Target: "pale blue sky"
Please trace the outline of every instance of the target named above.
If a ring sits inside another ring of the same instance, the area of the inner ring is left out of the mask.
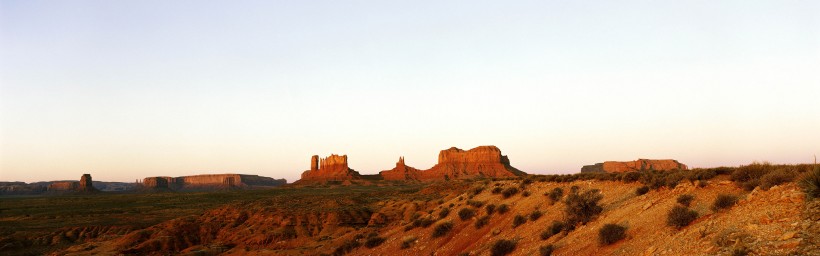
[[[0,6],[0,180],[34,181],[78,178],[83,173],[92,173],[96,180],[129,181],[147,176],[234,172],[286,178],[292,182],[309,166],[310,155],[348,154],[351,167],[367,175],[392,167],[400,155],[412,166],[426,170],[436,163],[438,151],[454,146],[466,149],[481,145],[497,145],[515,166],[530,173],[576,173],[582,165],[611,160],[633,160],[639,158],[673,158],[695,167],[744,164],[757,160],[778,163],[810,162],[820,148],[820,1],[207,1],[1,1]]]

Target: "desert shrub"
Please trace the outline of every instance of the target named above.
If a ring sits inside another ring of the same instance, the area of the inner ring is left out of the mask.
[[[612,244],[625,238],[626,234],[625,235],[626,227],[615,224],[605,224],[599,231],[598,236],[600,244],[605,245]]]
[[[684,195],[679,195],[676,200],[677,202],[678,203],[687,207],[689,206],[694,198],[694,196],[689,194],[682,194]]]
[[[565,210],[565,214],[566,224],[570,226],[574,226],[578,224],[584,224],[588,222],[596,216],[601,213],[603,208],[597,204],[603,197],[597,189],[585,191],[583,194],[571,193],[565,200],[566,207]]]
[[[502,188],[495,186],[497,187],[494,187],[491,191],[492,194],[500,194],[502,192]],[[497,183],[496,185],[498,185]]]
[[[563,230],[566,228],[566,224],[564,222],[558,221],[553,221],[551,225],[549,226],[550,236],[558,234]]]
[[[478,208],[482,207],[484,204],[485,203],[481,201],[469,200],[466,203],[471,206]]]
[[[522,191],[522,196],[524,197],[528,197],[532,194],[528,191],[524,191],[523,193]]]
[[[518,193],[519,192],[518,188],[514,187],[509,187],[505,189],[504,189],[501,194],[502,194],[503,198],[508,198]]]
[[[549,230],[545,230],[541,232],[540,235],[541,240],[545,240],[550,238],[552,235],[550,231]]]
[[[639,180],[641,176],[639,172],[626,172],[621,175],[620,180],[623,182],[627,182],[627,183],[631,182],[635,182]]]
[[[720,194],[714,201],[712,206],[712,210],[717,211],[724,209],[729,208],[736,204],[737,200],[737,196],[725,194]]]
[[[706,187],[708,184],[709,183],[704,180],[701,180],[697,182],[697,187],[702,188]]]
[[[559,188],[561,187],[555,187],[557,188],[553,188],[549,193],[548,196],[552,202],[558,202],[563,196],[563,189]]]
[[[526,185],[532,184],[535,181],[531,178],[527,178],[523,180],[523,184]]]
[[[793,181],[797,174],[793,171],[783,168],[770,172],[762,176],[760,180],[760,185],[762,189],[767,190],[774,186]]]
[[[552,252],[554,251],[554,247],[551,243],[550,245],[542,246],[539,249],[539,255],[542,256],[551,256]]]
[[[540,218],[543,214],[542,212],[538,210],[534,210],[529,216],[530,221],[534,221]]]
[[[435,222],[432,218],[426,217],[424,218],[420,218],[413,221],[413,226],[416,227],[425,227],[425,228],[430,226]]]
[[[699,180],[699,181],[712,179],[713,178],[717,175],[716,171],[712,169],[698,169],[696,170],[692,170],[687,178],[691,181]]]
[[[578,193],[580,191],[580,187],[576,185],[574,185],[570,187],[570,193]]]
[[[471,218],[475,215],[475,211],[471,208],[462,208],[458,213],[459,216],[461,220],[467,220]]]
[[[749,165],[737,167],[731,174],[730,179],[746,190],[752,190],[760,184],[760,178],[775,167],[768,163],[756,163],[756,162]]]
[[[667,225],[674,227],[679,229],[688,225],[698,217],[698,213],[695,211],[682,206],[674,206],[669,212],[667,218]]]
[[[740,187],[747,191],[751,191],[755,189],[756,187],[760,186],[760,179],[752,179],[754,180],[750,180],[743,182],[740,183]]]
[[[492,215],[495,211],[496,210],[496,206],[493,204],[487,204],[485,207],[485,208],[487,215]]]
[[[409,236],[411,237],[406,237],[402,239],[402,242],[400,246],[401,249],[406,249],[411,247],[412,245],[417,239],[415,236]]]
[[[811,199],[820,198],[820,166],[815,166],[814,170],[806,173],[801,177],[798,183],[803,190],[806,194],[807,199]]]
[[[361,243],[354,239],[355,240],[349,240],[345,242],[334,250],[333,255],[335,255],[339,256],[344,255],[361,246]]]
[[[750,254],[751,252],[752,251],[745,246],[743,245],[738,245],[732,249],[732,251],[731,255],[734,256],[746,256]]]
[[[513,226],[513,228],[517,227],[527,222],[527,218],[521,215],[516,215],[514,218],[512,226]]]
[[[477,229],[479,229],[488,224],[489,222],[490,217],[488,216],[484,216],[480,218],[474,224]]]
[[[502,204],[497,207],[497,211],[499,214],[503,214],[509,211],[510,208],[509,207],[507,204]]]
[[[439,219],[442,219],[448,216],[450,212],[450,209],[448,208],[444,208],[440,210],[439,215]]]
[[[502,239],[497,241],[496,241],[493,245],[491,249],[491,255],[494,256],[501,256],[510,254],[514,250],[516,246],[516,242],[511,240],[508,240]]]
[[[378,246],[382,244],[386,239],[382,237],[377,236],[373,236],[367,238],[364,244],[366,248],[373,248]]]
[[[453,227],[453,223],[451,221],[447,221],[439,224],[435,226],[432,235],[433,238],[441,237],[451,231]]]
[[[635,194],[638,195],[643,195],[647,193],[650,189],[648,186],[641,186],[635,190]]]
[[[485,187],[483,186],[479,187],[477,187],[473,189],[472,193],[474,194],[472,195],[478,195],[482,193],[485,189]]]

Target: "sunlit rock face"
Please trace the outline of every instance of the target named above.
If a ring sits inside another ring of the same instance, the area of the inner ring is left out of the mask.
[[[625,162],[609,161],[592,165],[587,165],[582,168],[581,173],[590,172],[607,172],[614,173],[634,171],[644,171],[655,170],[659,171],[676,170],[687,170],[688,168],[686,165],[672,159],[655,160],[647,159],[637,159],[639,160]]]

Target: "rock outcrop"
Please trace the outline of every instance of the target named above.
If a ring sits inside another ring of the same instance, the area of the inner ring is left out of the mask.
[[[234,174],[208,174],[204,175],[199,175],[175,177],[160,176],[158,177],[148,177],[143,180],[143,187],[150,189],[191,190],[195,190],[219,188],[246,188],[264,186],[280,186],[286,184],[286,179],[276,179],[256,175]]]
[[[354,170],[349,168],[346,155],[341,156],[333,154],[327,157],[319,159],[317,155],[312,156],[311,161],[311,169],[303,172],[299,181],[300,182],[311,182],[334,181],[354,180],[362,178],[360,174]]]
[[[50,191],[74,191],[78,190],[79,186],[79,182],[75,181],[58,181],[52,183],[48,185],[47,190]]]
[[[594,165],[587,165],[582,167],[581,171],[582,173],[593,172],[605,172],[616,173],[634,171],[647,171],[654,170],[658,171],[677,170],[687,170],[688,168],[686,165],[672,159],[657,160],[643,159],[637,159],[639,160],[625,162],[609,161],[602,163],[598,163]]]
[[[77,190],[81,192],[97,192],[99,191],[95,188],[93,186],[92,178],[90,174],[83,174],[79,182]]]
[[[439,180],[458,179],[482,177],[509,177],[525,175],[525,173],[511,166],[508,157],[501,154],[501,150],[494,146],[480,146],[466,151],[453,147],[449,149],[440,151],[437,164],[428,170],[419,170],[405,165],[402,157],[393,169],[380,172],[380,175],[386,180]]]

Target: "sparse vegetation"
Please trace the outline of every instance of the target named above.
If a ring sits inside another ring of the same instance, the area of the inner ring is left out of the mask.
[[[522,191],[522,196],[524,197],[528,197],[532,194],[528,191],[524,191],[523,193]]]
[[[376,235],[377,236],[371,236],[367,238],[364,244],[366,248],[373,248],[378,246],[382,244],[386,239],[382,237],[380,237]]]
[[[553,221],[551,225],[549,227],[550,236],[558,234],[565,229],[566,229],[566,225],[564,222],[558,221]]]
[[[495,211],[496,210],[496,206],[493,204],[487,204],[485,207],[485,208],[487,215],[492,215]]]
[[[435,226],[432,235],[433,239],[434,238],[440,237],[445,235],[451,231],[453,227],[453,223],[451,221],[447,221],[439,224]]]
[[[508,198],[518,193],[519,192],[518,188],[514,187],[509,187],[505,189],[501,192],[503,198]]]
[[[715,200],[712,206],[712,210],[714,211],[718,211],[724,209],[730,208],[736,204],[737,200],[737,196],[726,194],[719,194],[717,198]]]
[[[467,205],[469,205],[477,208],[481,208],[484,204],[485,203],[481,201],[469,200],[467,201]]]
[[[761,177],[760,185],[762,189],[767,190],[774,186],[793,181],[797,175],[794,171],[785,168],[781,168],[774,171],[770,172],[766,174]]]
[[[509,211],[509,206],[506,204],[502,204],[497,207],[497,211],[499,214],[503,214]]]
[[[539,249],[539,255],[542,256],[551,256],[552,252],[554,251],[554,247],[551,243],[550,245],[542,246]]]
[[[566,205],[565,212],[565,220],[566,224],[573,227],[579,224],[585,224],[601,213],[603,209],[598,203],[603,197],[596,188],[592,190],[588,190],[581,194],[575,193],[570,193],[565,200]]]
[[[534,211],[530,213],[529,217],[530,221],[535,221],[540,218],[543,214],[542,212],[538,210],[534,210]]]
[[[603,245],[607,245],[612,244],[625,238],[626,234],[626,227],[616,224],[605,224],[599,231],[599,243]]]
[[[635,190],[635,194],[640,196],[645,194],[651,189],[647,186],[641,186]]]
[[[674,206],[669,212],[667,218],[667,225],[674,227],[679,229],[688,225],[698,217],[698,213],[695,211],[682,206]]]
[[[488,216],[484,216],[480,218],[474,224],[477,229],[481,228],[489,223],[490,217]]]
[[[491,255],[494,256],[502,256],[507,255],[511,253],[515,250],[516,245],[516,241],[502,239],[497,241],[493,244],[493,245],[491,249]]]
[[[440,210],[439,215],[439,219],[442,219],[448,216],[450,212],[450,209],[448,208],[444,208]]]
[[[471,218],[475,215],[475,210],[474,210],[471,208],[462,208],[458,213],[460,219],[463,220],[467,220]]]
[[[484,185],[479,187],[475,187],[472,192],[474,196],[475,195],[478,195],[482,193],[485,189]]]
[[[690,205],[694,198],[694,196],[689,194],[682,194],[677,197],[676,201],[680,204],[687,207]]]
[[[559,188],[561,187],[557,187],[552,189],[548,196],[552,202],[556,202],[560,201],[563,196],[563,189]]]
[[[527,218],[521,215],[516,215],[513,220],[513,225],[512,223],[513,228],[515,228],[527,222]]]
[[[495,187],[491,190],[492,195],[493,194],[500,194],[502,192],[502,188],[497,186]],[[496,185],[498,185],[497,183]]]
[[[361,246],[361,243],[354,239],[355,240],[350,240],[346,241],[340,246],[335,249],[333,253],[334,256],[339,256],[344,255],[348,253]]]
[[[418,239],[414,236],[410,236],[402,239],[402,242],[400,246],[401,249],[406,249],[411,247],[412,245]]]
[[[798,183],[803,190],[806,194],[807,199],[813,199],[820,198],[820,166],[816,166],[812,171],[808,172],[802,176]]]

